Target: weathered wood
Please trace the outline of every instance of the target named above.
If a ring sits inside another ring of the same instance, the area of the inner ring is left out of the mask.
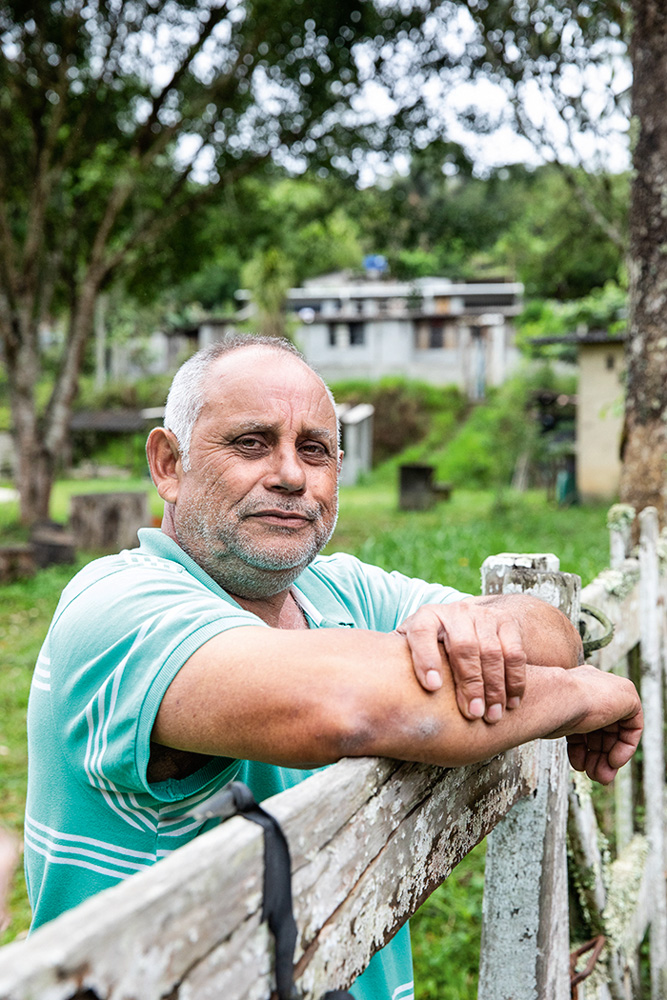
[[[264,804],[279,818],[292,847],[295,912],[299,929],[297,972],[306,1000],[318,1000],[324,991],[350,982],[366,965],[373,951],[398,929],[420,903],[517,800],[535,790],[537,777],[537,745],[514,750],[485,764],[451,770],[379,760],[345,760]],[[0,950],[0,997],[4,1000],[70,1000],[88,990],[101,1000],[153,1000],[178,995],[179,1000],[267,1000],[271,987],[271,947],[265,926],[260,924],[263,859],[261,829],[237,816],[179,850],[150,869],[94,897],[38,930],[28,940]]]
[[[639,600],[639,562],[634,559],[626,559],[618,568],[605,570],[583,589],[581,595],[582,604],[590,605],[602,611],[614,624],[614,635],[609,645],[589,655],[588,660],[601,669],[608,671],[614,669],[622,658],[637,645],[641,638]]]
[[[631,763],[620,769],[614,781],[614,822],[616,838],[616,848],[618,852],[624,849],[630,842],[634,833],[634,813],[633,766]],[[630,677],[630,656],[625,656],[620,660],[615,669],[615,673],[625,677]]]
[[[565,831],[567,811],[567,759],[564,740],[537,742],[540,764],[538,786],[534,795],[518,803],[488,838],[483,914],[482,947],[478,996],[482,1000],[561,1000],[569,993],[569,948],[566,843]],[[576,623],[580,612],[580,578],[558,572],[558,559],[550,554],[520,555],[504,554],[485,560],[482,569],[482,593],[530,593],[563,610]]]
[[[435,466],[416,464],[406,464],[399,467],[399,508],[406,511],[423,510],[428,509],[434,505],[436,497],[433,487]]]
[[[478,994],[480,1000],[559,1000],[568,995],[569,962],[566,853],[564,832],[567,796],[563,773],[567,763],[563,741],[538,741],[541,762],[538,788],[534,796],[519,802],[488,838],[486,863],[480,971]]]
[[[607,899],[604,864],[601,848],[602,834],[598,827],[591,797],[591,782],[586,775],[574,772],[570,777],[568,797],[569,802],[567,831],[568,835],[568,842],[574,864],[575,883],[585,917],[592,934],[604,933],[602,914],[605,908]]]
[[[636,516],[634,508],[626,504],[615,504],[609,509],[607,517],[607,525],[610,535],[610,569],[619,569],[630,554],[632,542],[632,526]]]
[[[72,496],[70,502],[70,529],[79,547],[83,549],[114,551],[124,548],[134,548],[138,543],[137,530],[150,524],[147,493],[141,492],[115,492],[113,493],[94,493]]]
[[[615,982],[621,982],[623,986],[623,1000],[632,1000],[640,995],[639,988],[638,950],[650,921],[650,912],[651,889],[649,872],[646,863],[648,852],[648,843],[642,835],[636,835],[609,867],[607,901],[603,917],[605,929],[610,945],[609,961],[611,974]]]
[[[582,592],[582,601],[601,608],[615,624],[614,635],[610,646],[592,655],[591,661],[602,669],[611,670],[622,676],[630,677],[630,656],[640,639],[639,610],[639,562],[629,557],[632,541],[632,526],[636,516],[634,509],[626,505],[618,504],[610,508],[607,520],[610,536],[610,568]],[[617,852],[623,850],[631,841],[634,831],[633,767],[629,765],[621,769],[614,782],[614,796],[615,800],[614,819]]]
[[[76,556],[75,544],[72,535],[60,524],[48,521],[49,522],[39,522],[31,527],[30,538],[36,565],[41,568],[56,564],[63,564],[68,565],[74,563]]]
[[[655,508],[647,507],[639,513],[640,531],[639,561],[640,565],[641,677],[641,692],[645,721],[643,744],[644,778],[646,819],[645,826],[649,847],[648,868],[653,891],[650,936],[651,964],[651,1000],[667,1000],[667,895],[665,881],[665,830],[664,801],[665,764],[663,718],[663,682],[660,644],[661,620],[665,610],[659,606],[658,514]]]

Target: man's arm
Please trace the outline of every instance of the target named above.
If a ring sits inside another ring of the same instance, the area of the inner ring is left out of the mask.
[[[443,682],[443,647],[453,677],[460,711],[468,719],[484,717],[487,722],[496,723],[507,709],[514,710],[519,704],[526,688],[526,663],[569,668],[583,662],[582,642],[578,633],[564,614],[543,601],[529,595],[497,595],[469,598],[446,605],[426,604],[397,627],[397,631],[406,637],[412,654],[416,677],[425,690],[437,690]]]
[[[308,767],[329,763],[346,756],[374,755],[452,766],[476,762],[535,738],[556,735],[583,735],[583,742],[576,744],[573,763],[605,783],[632,756],[641,732],[641,707],[634,686],[627,680],[585,666],[570,672],[528,665],[526,690],[520,706],[494,724],[464,718],[458,709],[449,670],[443,670],[443,685],[437,692],[425,692],[416,680],[407,639],[399,635],[334,629],[311,632],[249,627],[227,631],[204,644],[183,666],[166,693],[156,719],[152,738],[159,744],[204,754],[259,760],[286,766]],[[587,734],[602,732],[589,762]]]

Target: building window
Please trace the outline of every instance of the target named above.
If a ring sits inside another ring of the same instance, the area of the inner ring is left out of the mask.
[[[352,346],[359,346],[365,344],[365,323],[352,321],[348,323],[328,323],[328,336],[329,346],[333,348],[346,348]]]
[[[351,322],[349,325],[349,342],[350,346],[362,346],[365,342],[365,324],[361,322]]]
[[[615,366],[615,358],[613,354],[608,353],[606,356],[606,370],[613,370]]]
[[[431,322],[429,333],[429,343],[428,345],[430,349],[442,349],[445,345],[445,337],[443,324],[438,322]]]

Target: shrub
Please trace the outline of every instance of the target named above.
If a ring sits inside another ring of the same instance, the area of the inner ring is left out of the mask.
[[[379,464],[430,437],[436,429],[440,440],[446,433],[450,435],[458,420],[466,411],[468,405],[460,390],[455,386],[435,386],[424,382],[396,377],[387,377],[375,382],[360,380],[351,380],[331,386],[337,402],[345,402],[355,405],[362,402],[371,403],[375,409],[373,445],[374,464]]]

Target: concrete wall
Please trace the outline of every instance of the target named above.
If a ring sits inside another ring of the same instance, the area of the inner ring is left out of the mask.
[[[576,436],[577,442],[577,488],[582,499],[613,499],[618,493],[621,466],[619,451],[623,420],[624,390],[622,380],[624,365],[622,342],[602,344],[582,344],[579,349],[579,381]]]
[[[407,378],[421,379],[437,385],[455,384],[473,398],[481,398],[485,386],[500,385],[518,361],[519,356],[509,329],[500,317],[493,315],[474,318],[483,332],[481,339],[473,339],[468,321],[454,324],[449,328],[444,346],[432,349],[416,347],[419,336],[411,319],[385,317],[372,319],[361,315],[357,319],[364,324],[364,344],[349,344],[349,323],[323,317],[298,328],[295,339],[307,358],[328,381],[333,382],[350,378],[376,379],[386,375],[401,375]],[[335,344],[330,344],[329,323],[334,323]]]

